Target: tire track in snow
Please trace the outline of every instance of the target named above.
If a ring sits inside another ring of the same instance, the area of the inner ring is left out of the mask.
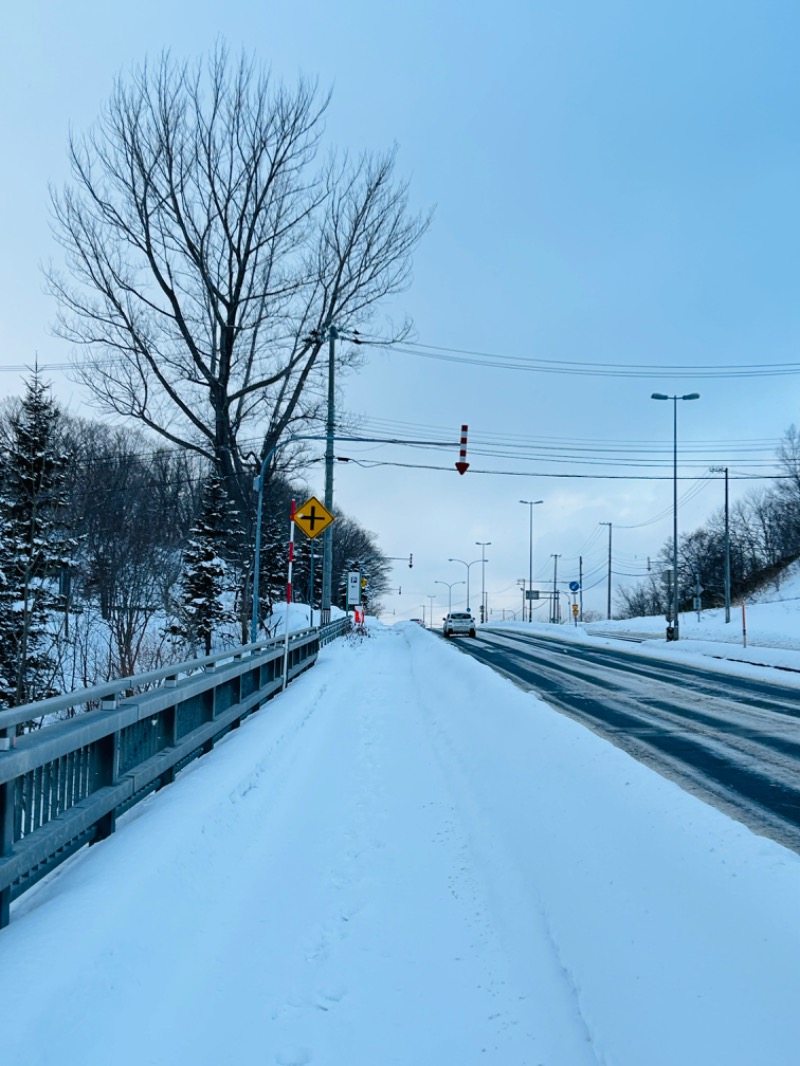
[[[594,1045],[591,1027],[581,1007],[580,984],[564,959],[538,891],[501,843],[498,828],[488,819],[474,787],[474,780],[452,741],[448,727],[459,730],[463,745],[468,721],[459,711],[472,700],[467,682],[457,692],[431,683],[437,674],[424,662],[418,670],[416,656],[429,650],[413,642],[411,672],[417,694],[415,706],[450,797],[464,862],[460,874],[483,917],[487,936],[499,946],[508,969],[523,990],[519,997],[531,1013],[530,1022],[538,1028],[531,1036],[531,1049],[536,1048],[542,1061],[570,1066],[598,1066],[604,1060]],[[547,1012],[540,1012],[538,992],[540,987],[548,988]],[[552,989],[560,987],[562,993],[558,1005],[552,1003]],[[473,737],[474,751],[481,752],[481,737]],[[521,941],[527,943],[527,950],[520,952]],[[527,955],[526,963],[520,967],[520,957]]]

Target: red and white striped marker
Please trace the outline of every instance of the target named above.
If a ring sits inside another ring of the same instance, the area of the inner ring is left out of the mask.
[[[290,532],[288,556],[287,601],[285,621],[284,660],[282,687],[285,691],[288,681],[288,656],[289,634],[289,621],[290,607],[292,600],[292,575],[294,555],[294,545],[296,501],[292,498],[291,505]]]
[[[470,465],[466,461],[467,435],[468,425],[462,425],[461,429],[460,452],[460,458],[455,464],[456,470],[462,475],[466,472]]]
[[[288,570],[287,593],[287,604],[292,603],[292,578],[294,554],[294,541],[295,521],[296,501],[292,498],[291,505],[290,532],[290,536],[288,554]]]

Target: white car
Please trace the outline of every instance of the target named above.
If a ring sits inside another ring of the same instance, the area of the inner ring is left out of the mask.
[[[443,630],[444,636],[448,638],[459,635],[467,635],[471,637],[476,637],[476,627],[474,618],[469,612],[451,612],[444,618]]]

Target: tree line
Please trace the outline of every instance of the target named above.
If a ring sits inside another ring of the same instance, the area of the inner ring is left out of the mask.
[[[50,387],[34,372],[23,397],[7,401],[0,415],[0,706],[14,706],[189,657],[249,640],[251,602],[242,584],[252,576],[252,540],[242,529],[221,477],[203,458],[179,448],[154,447],[153,438],[130,426],[114,426],[64,414],[52,397]],[[275,475],[265,497],[260,586],[261,635],[269,634],[272,605],[286,599],[287,553],[291,499],[310,492],[305,482]],[[333,577],[334,603],[343,606],[347,571],[358,567],[370,575],[366,594],[374,609],[388,585],[390,567],[372,535],[346,516],[337,517]],[[294,566],[295,598],[319,605],[321,586],[319,558],[311,587],[311,544],[298,533]]]
[[[729,550],[731,599],[740,600],[768,581],[778,578],[781,572],[800,555],[800,431],[793,424],[784,434],[777,453],[780,474],[772,485],[747,494],[730,507],[727,521]],[[692,609],[696,586],[703,588],[702,605],[710,607],[723,605],[725,600],[726,520],[724,507],[714,512],[705,524],[678,538],[678,590],[680,610]],[[625,618],[669,613],[673,564],[673,542],[671,537],[659,551],[653,570],[644,581],[618,590],[616,601],[618,616]]]

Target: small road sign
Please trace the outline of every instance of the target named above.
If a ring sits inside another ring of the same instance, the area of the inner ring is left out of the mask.
[[[348,572],[347,577],[347,606],[360,605],[361,599],[360,574],[356,570],[355,572]]]
[[[580,590],[580,583],[577,581],[571,581],[569,584],[569,588],[572,592],[576,592]]]
[[[312,496],[295,511],[295,521],[305,534],[312,539],[319,535],[334,521],[334,517],[319,500]]]

